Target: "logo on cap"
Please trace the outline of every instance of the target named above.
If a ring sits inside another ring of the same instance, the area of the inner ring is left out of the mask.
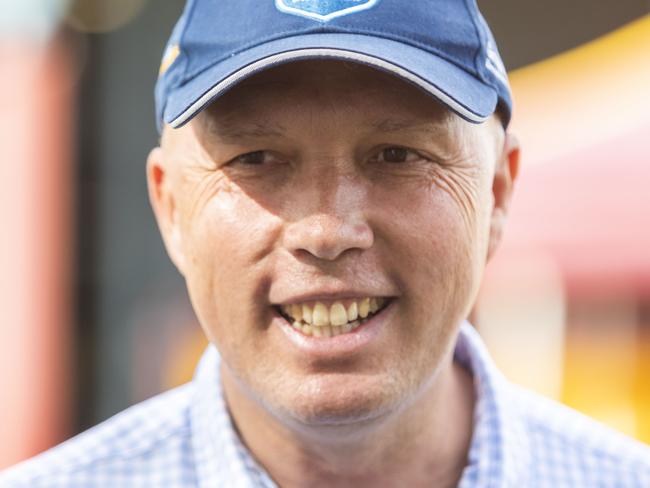
[[[328,21],[334,18],[351,14],[371,8],[377,4],[381,0],[275,0],[276,8],[282,12],[305,17],[321,21]]]
[[[162,76],[176,60],[180,54],[180,48],[178,44],[174,44],[167,47],[163,56],[161,64],[159,70],[159,76]]]

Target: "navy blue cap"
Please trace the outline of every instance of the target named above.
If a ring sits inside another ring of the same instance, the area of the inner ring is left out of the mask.
[[[188,0],[167,44],[155,93],[158,130],[165,124],[179,128],[235,84],[260,71],[292,61],[310,59],[337,59],[368,65],[395,75],[426,91],[469,122],[479,123],[487,119],[498,107],[505,126],[510,121],[512,103],[507,75],[492,35],[474,0]]]

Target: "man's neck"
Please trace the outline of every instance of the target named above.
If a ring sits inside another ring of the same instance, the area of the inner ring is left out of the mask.
[[[222,376],[227,402],[240,436],[254,456],[281,488],[320,487],[411,486],[415,487],[426,486],[448,487],[456,486],[466,463],[472,433],[474,394],[471,375],[461,366],[452,363],[434,379],[413,403],[401,411],[358,428],[337,428],[296,429],[288,427],[239,390],[236,382],[224,368]]]

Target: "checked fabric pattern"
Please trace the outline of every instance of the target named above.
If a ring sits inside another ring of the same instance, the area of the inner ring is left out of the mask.
[[[239,440],[230,419],[222,394],[219,375],[219,355],[211,345],[203,355],[192,382],[162,394],[128,409],[101,424],[34,458],[0,473],[0,488],[113,488],[118,487],[175,488],[186,487],[271,488],[276,486]],[[467,323],[462,323],[455,351],[455,358],[473,373],[477,400],[474,417],[474,431],[468,461],[459,484],[459,488],[650,488],[650,447],[619,434],[570,409],[509,383],[496,368],[477,332]]]

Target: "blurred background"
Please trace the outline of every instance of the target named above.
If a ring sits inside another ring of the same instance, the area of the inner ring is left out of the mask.
[[[183,282],[165,255],[146,196],[145,173],[146,154],[157,142],[152,94],[163,46],[183,6],[183,0],[0,0],[0,277],[0,469],[39,452],[103,420],[134,403],[188,380],[205,343],[189,304]],[[488,0],[479,3],[494,32],[511,75],[516,107],[513,128],[523,146],[523,166],[502,248],[491,264],[471,319],[483,335],[500,366],[511,379],[565,403],[645,442],[650,442],[650,190],[650,0],[552,1]]]

